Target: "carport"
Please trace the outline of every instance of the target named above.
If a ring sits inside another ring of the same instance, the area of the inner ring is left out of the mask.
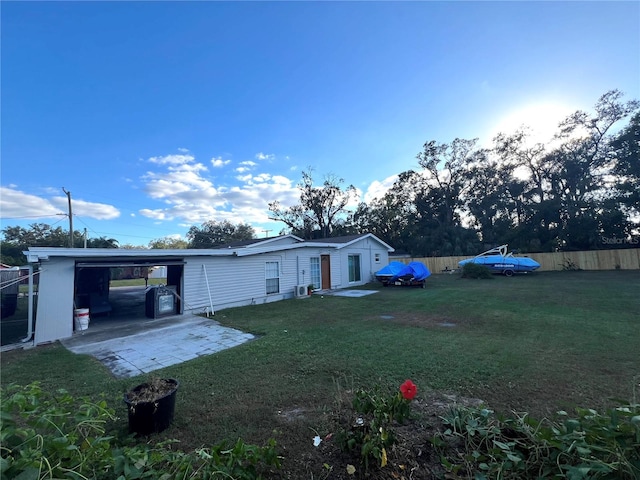
[[[112,287],[111,282],[117,269],[128,269],[134,272],[145,272],[154,267],[166,267],[167,277],[164,284],[175,293],[175,307],[172,314],[182,314],[184,310],[182,298],[184,261],[182,259],[170,261],[164,260],[152,261],[136,259],[127,261],[94,261],[90,262],[80,261],[76,262],[74,281],[74,309],[83,308],[88,308],[92,319],[99,321],[105,317],[110,317],[123,319],[130,318],[140,318],[145,316],[145,296],[148,291],[147,286],[130,288],[118,287]],[[134,278],[147,278],[137,273]]]
[[[157,266],[167,267],[166,285],[174,294],[174,308],[165,314],[175,318],[183,314],[185,305],[183,300],[184,282],[184,251],[164,250],[86,249],[51,249],[40,247],[25,252],[30,262],[40,264],[40,282],[33,344],[37,345],[69,338],[79,333],[74,317],[83,309],[88,309],[90,329],[95,329],[102,324],[113,330],[115,335],[128,322],[140,321],[148,316],[146,298],[147,288],[143,285],[129,289],[120,290],[111,286],[112,273],[120,269],[139,270]]]

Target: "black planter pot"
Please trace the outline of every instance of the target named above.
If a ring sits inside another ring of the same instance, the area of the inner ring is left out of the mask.
[[[151,401],[133,401],[132,398],[138,393],[150,387],[147,383],[139,385],[124,396],[124,400],[128,408],[129,432],[141,435],[147,435],[160,432],[168,428],[173,420],[174,415],[176,395],[179,383],[176,379],[166,379],[165,381],[173,384],[173,388],[167,393]]]

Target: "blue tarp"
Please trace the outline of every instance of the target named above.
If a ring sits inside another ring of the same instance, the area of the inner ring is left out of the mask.
[[[386,266],[375,273],[376,276],[385,277],[389,277],[389,278],[393,277],[400,271],[405,268],[405,264],[397,261],[392,261]]]
[[[423,263],[419,262],[410,262],[407,266],[403,265],[403,268],[394,275],[389,281],[394,281],[400,278],[406,277],[410,278],[414,281],[421,281],[425,279],[430,276],[430,272],[428,268]]]

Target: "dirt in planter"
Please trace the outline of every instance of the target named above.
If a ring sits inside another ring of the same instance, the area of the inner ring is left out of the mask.
[[[148,382],[140,385],[127,393],[126,397],[129,402],[134,405],[139,403],[155,401],[165,396],[174,390],[177,386],[177,382],[171,379],[153,378]]]

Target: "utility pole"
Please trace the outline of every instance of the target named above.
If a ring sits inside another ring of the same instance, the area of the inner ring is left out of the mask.
[[[63,192],[67,195],[68,201],[68,206],[69,228],[70,248],[74,248],[74,237],[73,228],[72,211],[71,196],[71,192],[67,191],[63,186],[62,188]]]
[[[84,236],[83,234],[84,240],[84,247],[86,250],[87,246],[87,228],[84,228]]]

